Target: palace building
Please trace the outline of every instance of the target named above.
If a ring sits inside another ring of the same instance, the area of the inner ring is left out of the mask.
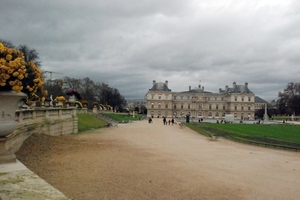
[[[192,118],[209,118],[220,119],[224,118],[226,114],[234,115],[235,119],[246,119],[253,120],[255,116],[255,95],[248,87],[248,83],[241,85],[236,84],[234,81],[232,87],[225,86],[224,90],[221,87],[217,93],[205,91],[203,86],[199,85],[198,87],[193,89],[189,85],[189,91],[173,92],[168,87],[168,81],[162,82],[156,82],[154,79],[152,87],[147,93],[145,97],[147,101],[147,117],[184,117],[188,115]]]

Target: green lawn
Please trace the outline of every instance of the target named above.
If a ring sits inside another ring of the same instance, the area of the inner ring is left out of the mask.
[[[251,124],[225,124],[203,123],[189,123],[185,125],[195,130],[200,133],[207,135],[216,135],[233,138],[242,141],[262,143],[286,146],[291,147],[295,147],[300,148],[300,126],[294,125],[273,125]]]
[[[131,116],[133,115],[126,114],[110,113],[102,113],[102,115],[110,118],[120,123],[124,122],[135,121],[142,119],[143,116],[141,115],[135,115],[135,117]]]
[[[97,118],[90,114],[77,114],[78,120],[78,132],[86,131],[87,130],[95,129],[104,127],[106,124],[107,123]]]

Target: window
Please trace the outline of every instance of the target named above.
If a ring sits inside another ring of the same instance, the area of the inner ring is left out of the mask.
[[[242,101],[244,101],[244,97],[242,97]]]
[[[224,104],[223,106],[223,110],[227,109],[226,108]]]
[[[248,97],[248,101],[250,102],[251,101],[251,97]]]
[[[159,99],[161,99],[161,95],[159,95]]]
[[[248,110],[251,110],[251,106],[249,104],[248,106]]]
[[[183,100],[183,96],[181,96],[181,100]]]
[[[237,110],[237,106],[235,106],[235,110]]]
[[[168,104],[167,105],[166,103],[165,108],[168,108]]]
[[[154,99],[154,95],[151,95],[151,98]]]
[[[190,100],[190,97],[188,95],[187,99]]]
[[[181,103],[181,109],[185,108],[184,107],[183,103],[182,105]]]
[[[210,118],[212,115],[212,113],[210,111],[208,115]]]
[[[174,104],[174,109],[176,109],[176,104]]]
[[[199,111],[198,116],[202,116],[202,112],[200,112]]]
[[[216,102],[217,101],[217,97],[215,97]]]
[[[158,106],[159,110],[161,107],[161,103],[159,103]]]
[[[190,109],[190,104],[188,104],[188,109]]]
[[[216,105],[216,110],[220,109],[219,108],[219,105]]]
[[[202,109],[202,104],[199,104],[198,107],[200,109]]]
[[[151,108],[154,108],[154,105],[152,103]]]
[[[244,110],[244,106],[243,107],[242,105],[241,110]]]
[[[213,109],[212,108],[211,104],[210,106],[209,104],[209,110]]]
[[[223,101],[224,99],[222,96],[221,100]]]
[[[237,97],[235,97],[235,101],[237,101]]]
[[[218,112],[214,115],[217,117],[219,117],[219,113]]]
[[[210,97],[207,97],[207,100],[210,100]]]
[[[176,100],[176,96],[174,96],[173,99]]]

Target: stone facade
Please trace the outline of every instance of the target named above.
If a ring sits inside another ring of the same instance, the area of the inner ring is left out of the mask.
[[[177,92],[173,92],[168,87],[168,81],[157,83],[154,79],[152,87],[147,93],[145,97],[147,101],[147,117],[160,117],[164,116],[167,117],[184,117],[188,115],[193,118],[208,118],[221,119],[225,117],[225,114],[230,114],[234,115],[235,119],[246,119],[253,120],[255,112],[255,94],[249,90],[247,82],[243,85],[238,85],[234,81],[232,88],[227,86],[223,89],[220,88],[218,93],[209,92],[204,90],[204,87],[200,85],[192,90],[190,86],[188,91]]]

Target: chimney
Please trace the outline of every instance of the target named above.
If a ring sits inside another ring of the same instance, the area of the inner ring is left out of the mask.
[[[245,82],[245,87],[249,88],[248,87],[248,82]]]
[[[225,91],[228,91],[228,85],[225,86]]]
[[[222,91],[221,87],[220,89],[219,87],[219,93],[223,92]]]
[[[165,83],[168,87],[168,80],[166,80]]]
[[[191,86],[189,86],[189,91],[191,91]]]
[[[204,91],[204,86],[202,86],[202,91]]]
[[[155,85],[156,81],[154,79],[153,81],[153,85]]]
[[[236,88],[236,82],[233,82],[233,88]]]
[[[201,85],[198,85],[198,88],[201,88]]]

